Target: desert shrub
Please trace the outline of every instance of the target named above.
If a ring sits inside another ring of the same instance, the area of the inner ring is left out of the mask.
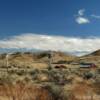
[[[58,72],[55,70],[50,70],[49,72],[48,70],[48,75],[50,79],[50,81],[57,82],[59,79]]]
[[[46,89],[51,93],[54,98],[54,100],[63,100],[61,98],[62,88],[58,85],[51,83],[52,84],[45,85],[44,88]]]
[[[0,78],[0,85],[6,84],[4,83],[10,84],[15,80],[8,75],[1,75]]]
[[[30,76],[26,76],[23,78],[23,82],[28,83],[32,81],[31,77]]]
[[[54,84],[64,85],[66,80],[65,79],[65,73],[62,71],[54,69],[50,70],[48,73],[49,79],[50,81],[56,83]]]
[[[47,68],[49,71],[52,70],[52,66],[49,64]]]
[[[85,72],[87,73],[84,73],[83,78],[85,79],[89,79],[93,78],[93,74],[89,72]]]
[[[49,72],[49,70],[47,69],[43,69],[42,68],[41,73],[48,74]]]
[[[14,70],[13,68],[9,70],[8,73],[10,75],[16,74],[16,70]]]
[[[32,76],[34,76],[34,75],[39,73],[39,70],[38,69],[34,69],[32,70],[28,73]]]
[[[20,71],[16,71],[16,74],[20,76],[21,76],[26,74],[26,71],[24,70],[18,70]]]
[[[34,69],[30,71],[29,74],[31,78],[32,76],[32,81],[34,81],[38,80],[38,74],[40,74],[40,71],[38,69]]]

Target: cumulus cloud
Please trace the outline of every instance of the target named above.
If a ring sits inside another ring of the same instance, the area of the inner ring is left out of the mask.
[[[23,34],[18,36],[13,36],[7,39],[8,38],[1,40],[0,41],[0,48],[3,49],[15,49],[13,48],[18,49],[22,48],[29,49],[33,49],[44,50],[48,50],[61,51],[75,53],[75,52],[80,53],[80,54],[86,52],[84,53],[88,52],[88,53],[100,48],[100,38],[81,38],[75,37],[77,38],[73,37],[58,36],[42,35],[28,33],[27,34]]]
[[[90,23],[89,19],[88,19],[84,17],[77,17],[76,20],[77,23],[80,24],[85,24]]]
[[[90,23],[90,20],[88,18],[84,17],[85,9],[80,9],[78,12],[78,14],[75,20],[78,24],[85,24]]]

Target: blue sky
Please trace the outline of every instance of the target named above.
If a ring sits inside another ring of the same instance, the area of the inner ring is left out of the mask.
[[[100,23],[100,19],[92,18],[91,15],[94,14],[98,16],[100,15],[100,5],[99,7],[100,1],[98,0],[0,0],[0,37],[5,37],[11,35],[15,35],[23,33],[31,33],[57,35],[76,36],[86,36],[84,37],[91,36],[99,36],[100,28],[99,29]],[[80,25],[76,23],[75,19],[75,15],[77,15],[80,9],[85,9],[85,15],[83,15],[87,17],[91,20],[90,23]]]
[[[0,0],[0,40],[1,38],[0,44],[0,48],[6,48],[5,44],[9,41],[11,42],[12,40],[17,39],[14,37],[19,37],[24,35],[25,37],[28,35],[29,37],[31,36],[35,37],[33,36],[39,37],[40,40],[41,35],[47,38],[50,36],[53,38],[55,38],[55,36],[58,36],[64,39],[68,37],[71,39],[71,37],[75,37],[76,40],[79,39],[79,36],[82,40],[85,36],[85,38],[92,39],[89,37],[100,37],[100,1],[98,0]],[[84,47],[86,47],[89,45],[90,47],[88,51],[93,51],[94,49],[92,48],[93,44],[93,43],[88,45]],[[99,38],[98,41],[95,39],[95,45],[99,43],[100,43]],[[24,42],[21,37],[20,42],[20,43]],[[31,39],[35,41],[31,43],[37,42],[34,39],[34,38]],[[12,46],[9,42],[10,47],[15,45],[13,44]],[[77,44],[80,49],[80,45]],[[15,41],[18,45],[17,41],[19,40]],[[82,50],[78,50],[81,52],[82,52]],[[29,41],[29,39],[28,37],[28,40],[25,41]],[[81,41],[85,41],[87,40],[83,40]],[[51,44],[50,45],[53,43],[51,42],[50,41]],[[10,39],[7,38],[10,37]],[[6,41],[6,42],[4,41],[5,39]],[[98,47],[94,48],[97,49],[97,48]],[[77,51],[76,49],[75,52]]]

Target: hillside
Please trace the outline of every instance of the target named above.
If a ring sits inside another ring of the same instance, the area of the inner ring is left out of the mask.
[[[82,62],[92,62],[98,65],[99,67],[100,63],[100,50],[96,50],[98,51],[95,51],[87,55],[85,55],[81,57],[79,57],[79,61]]]
[[[93,52],[86,56],[100,56],[100,50],[97,50]]]
[[[16,52],[8,55],[8,57],[9,65],[23,67],[21,66],[35,67],[33,66],[41,68],[42,67],[47,67],[48,66],[49,58],[48,57],[49,51],[44,51],[46,52],[36,52],[38,53],[26,52],[22,53],[20,52]],[[66,54],[62,52],[57,52],[53,51],[51,52],[52,54],[52,63],[56,63],[60,61],[66,61],[64,62],[68,61],[71,61],[75,59],[77,57],[70,55]],[[0,66],[7,64],[6,63],[7,58],[7,54],[1,54],[0,57]]]

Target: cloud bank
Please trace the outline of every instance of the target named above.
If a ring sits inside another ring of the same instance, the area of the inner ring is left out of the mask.
[[[26,33],[28,34],[23,34],[18,36],[14,36],[0,40],[0,48],[3,49],[19,49],[24,48],[29,50],[30,49],[44,50],[48,50],[61,51],[74,53],[76,52],[81,54],[84,53],[88,52],[88,53],[96,50],[100,48],[100,38],[84,38],[72,37],[58,36],[42,35],[35,34],[31,33]]]

